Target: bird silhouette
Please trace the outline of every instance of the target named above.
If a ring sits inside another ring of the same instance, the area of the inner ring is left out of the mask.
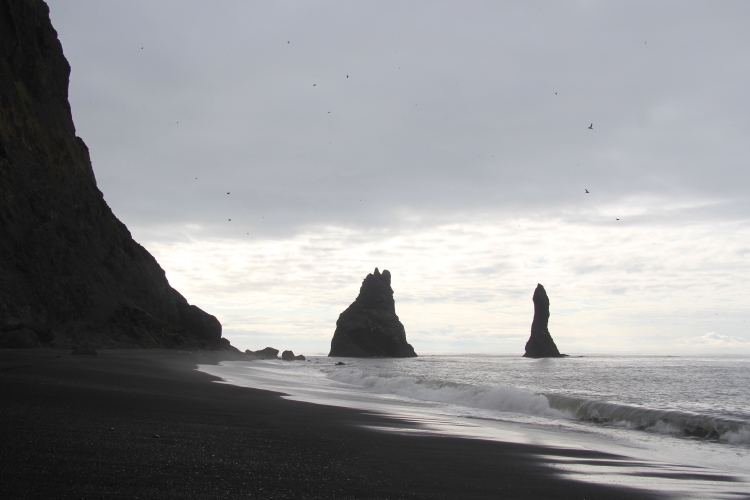
[[[585,188],[585,193],[587,194],[590,192],[586,189]]]
[[[593,124],[592,122],[588,128],[589,129],[593,130]]]
[[[316,86],[316,84],[313,84],[313,86]]]
[[[231,192],[227,192],[227,195],[231,194],[229,193]]]
[[[346,75],[346,78],[349,78],[349,75]]]

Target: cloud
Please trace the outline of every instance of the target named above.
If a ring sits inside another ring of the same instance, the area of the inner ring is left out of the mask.
[[[709,332],[692,340],[696,343],[711,346],[734,346],[732,345],[750,346],[750,340],[747,340],[741,337],[723,335],[713,332]]]
[[[363,277],[377,265],[393,271],[398,311],[416,348],[521,351],[518,338],[528,333],[533,287],[541,281],[552,296],[552,333],[562,350],[665,349],[679,337],[701,339],[692,345],[740,346],[739,337],[698,337],[706,331],[747,334],[748,297],[739,281],[749,275],[750,191],[750,103],[749,2],[716,5],[684,0],[676,17],[671,3],[524,3],[356,2],[284,3],[137,0],[118,2],[48,0],[52,19],[72,68],[69,94],[77,131],[89,147],[98,184],[114,212],[166,270],[170,281],[194,303],[217,315],[231,334],[250,338],[246,347],[261,348],[284,336],[324,352],[338,314],[352,301]]]
[[[430,2],[289,4],[241,2],[212,4],[194,1],[69,2],[50,0],[52,18],[72,67],[70,96],[78,133],[89,145],[99,185],[117,215],[132,229],[160,231],[161,225],[201,225],[205,237],[234,238],[292,235],[322,224],[359,229],[392,228],[416,219],[425,228],[490,213],[497,220],[521,215],[587,220],[593,225],[621,219],[621,224],[735,219],[748,217],[749,156],[750,112],[748,53],[747,6],[740,3],[709,8],[703,3],[681,2],[678,17],[669,4],[546,4],[478,3],[471,7]]]

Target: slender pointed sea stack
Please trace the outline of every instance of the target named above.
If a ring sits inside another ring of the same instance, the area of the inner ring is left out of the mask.
[[[0,347],[66,346],[81,344],[99,347],[139,347],[230,348],[218,320],[187,301],[171,287],[157,261],[131,237],[129,230],[112,213],[97,186],[86,144],[76,135],[68,98],[69,66],[50,20],[48,6],[42,0],[0,0]]]
[[[547,357],[564,357],[560,353],[548,329],[548,321],[550,316],[549,307],[550,303],[544,287],[538,283],[533,296],[533,300],[535,312],[532,324],[530,337],[526,344],[524,357],[538,358]]]
[[[390,272],[385,269],[382,274],[376,268],[373,274],[368,274],[362,284],[358,297],[339,317],[332,341],[329,356],[342,357],[416,357],[417,355],[411,345],[407,343],[404,327],[396,314]]]

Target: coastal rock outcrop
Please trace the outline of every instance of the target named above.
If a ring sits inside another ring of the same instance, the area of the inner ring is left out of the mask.
[[[417,357],[413,347],[407,342],[404,327],[395,312],[394,292],[391,287],[391,274],[387,269],[381,274],[376,267],[374,273],[368,274],[362,284],[357,298],[339,317],[331,344],[329,356],[340,357]]]
[[[278,359],[279,350],[271,347],[267,347],[265,349],[254,351],[248,349],[244,353],[257,359]]]
[[[534,311],[534,316],[531,329],[531,335],[525,346],[525,352],[524,357],[538,358],[547,357],[561,357],[565,356],[560,353],[548,329],[548,322],[550,315],[549,308],[550,304],[549,299],[543,286],[538,284],[533,295]]]
[[[304,361],[305,359],[304,355],[294,355],[293,351],[289,350],[285,350],[282,354],[281,359],[287,361],[293,361],[297,360],[300,361]]]
[[[168,283],[164,272],[150,252],[133,240],[126,226],[117,219],[99,191],[86,145],[76,134],[68,98],[69,65],[50,20],[48,7],[42,0],[1,0],[0,5],[0,236],[0,343],[29,346],[36,343],[64,347],[86,343],[98,347],[147,347],[233,349],[222,335],[221,323],[213,316],[192,305]]]

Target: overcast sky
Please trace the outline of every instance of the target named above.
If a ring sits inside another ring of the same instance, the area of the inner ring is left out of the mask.
[[[259,2],[49,1],[52,20],[72,68],[69,96],[78,133],[89,146],[99,187],[117,216],[160,262],[172,284],[193,303],[218,316],[229,339],[241,349],[271,346],[310,354],[327,353],[337,317],[356,296],[361,280],[376,267],[391,269],[398,313],[417,352],[522,352],[533,314],[532,293],[538,281],[546,286],[551,302],[550,330],[562,352],[621,351],[750,352],[750,139],[750,2]]]

